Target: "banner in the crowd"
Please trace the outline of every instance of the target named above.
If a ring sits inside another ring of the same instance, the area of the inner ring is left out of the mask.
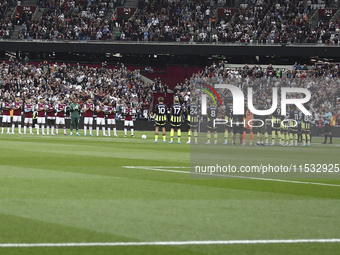
[[[221,18],[226,19],[231,18],[235,13],[236,12],[236,8],[218,8],[217,11],[218,19],[223,19]]]
[[[17,12],[20,13],[30,13],[28,12],[34,13],[37,7],[35,6],[17,6]]]
[[[330,8],[326,9],[319,9],[319,16],[320,18],[324,16],[324,15],[330,17],[334,16],[335,12],[336,14],[337,9],[333,9]]]
[[[117,7],[116,11],[117,15],[117,19],[118,18],[126,19],[132,16],[135,12],[137,8],[135,7]]]

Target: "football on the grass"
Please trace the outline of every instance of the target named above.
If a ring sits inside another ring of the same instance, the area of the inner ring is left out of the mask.
[[[146,138],[147,140],[147,136],[144,134],[140,137],[145,140]]]

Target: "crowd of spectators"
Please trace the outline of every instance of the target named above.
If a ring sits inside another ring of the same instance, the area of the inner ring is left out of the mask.
[[[33,17],[33,13],[28,13],[21,22],[20,29],[18,36],[20,39],[81,40],[111,40],[115,39],[125,41],[157,41],[180,42],[211,42],[234,43],[274,44],[283,43],[316,43],[339,44],[339,20],[330,22],[330,17],[321,17],[320,21],[315,28],[311,27],[309,19],[312,12],[310,8],[312,1],[287,0],[273,0],[269,1],[257,0],[243,1],[239,10],[228,20],[215,17],[217,8],[221,6],[220,1],[208,0],[175,1],[171,0],[139,0],[137,11],[133,16],[128,19],[117,18],[115,12],[111,18],[104,18],[112,6],[110,0],[67,0],[63,1],[45,0],[39,3],[46,8],[40,17]],[[10,18],[0,18],[0,37],[9,38],[14,25]],[[234,1],[225,1],[223,6],[232,6]],[[121,1],[114,1],[113,6],[121,5]],[[115,25],[120,28],[113,34]],[[2,0],[4,4],[0,7],[6,4],[6,0]]]
[[[334,20],[336,21],[332,21],[328,18],[321,18],[319,22],[318,23],[316,28],[312,30],[308,38],[307,39],[307,43],[315,43],[320,42],[324,44],[337,45],[339,45],[340,33],[340,19]]]
[[[267,44],[276,43],[305,43],[311,34],[308,18],[310,7],[306,2],[296,0],[286,1],[277,0],[270,1],[254,0],[245,5],[242,5],[238,12],[229,21],[221,19],[218,23],[215,16],[218,5],[216,1],[202,1],[198,0],[188,1],[154,0],[148,1],[139,1],[139,12],[127,21],[122,20],[120,30],[117,34],[117,39],[123,40],[144,41],[211,42],[226,42],[259,43]]]
[[[190,104],[190,98],[200,98],[200,93],[204,93],[197,87],[201,87],[203,83],[213,85],[218,83],[233,84],[242,89],[246,96],[249,85],[253,88],[254,92],[253,97],[256,106],[258,102],[264,102],[268,110],[272,106],[272,87],[300,87],[307,88],[312,94],[310,104],[313,117],[315,123],[322,118],[326,106],[335,114],[340,114],[340,69],[339,65],[326,63],[320,64],[312,68],[304,64],[302,66],[296,63],[291,70],[286,70],[274,68],[271,64],[265,67],[258,65],[248,66],[246,63],[243,67],[237,68],[228,68],[223,63],[215,64],[207,66],[200,72],[193,74],[190,79],[186,79],[181,83],[177,84],[174,89],[174,96],[180,97],[180,102],[184,105]],[[232,97],[229,91],[216,89],[218,93],[221,97],[226,105],[226,99]],[[302,95],[296,94],[291,96],[297,97]]]
[[[11,34],[14,29],[14,23],[12,19],[10,14],[7,13],[7,8],[15,3],[13,1],[1,0],[0,1],[0,38],[6,39],[10,38]]]
[[[194,39],[194,36],[198,41],[198,37],[201,36],[201,40],[210,41],[209,37],[211,29],[210,23],[211,17],[215,12],[214,5],[207,1],[194,0],[190,1],[153,0],[147,1],[140,1],[138,6],[139,12],[132,18],[126,22],[122,21],[119,33],[119,39],[123,40],[142,41],[178,41],[187,42]]]
[[[199,97],[197,93],[201,93],[201,90],[193,89],[203,83],[208,84],[224,83],[227,84],[234,84],[243,89],[245,96],[250,85],[253,89],[253,97],[256,106],[258,102],[265,103],[268,110],[272,104],[272,87],[300,87],[307,88],[311,93],[311,97],[310,106],[315,120],[321,114],[327,106],[334,113],[340,113],[340,107],[339,103],[340,99],[340,73],[339,66],[335,64],[327,64],[319,65],[318,68],[309,69],[306,65],[301,66],[296,63],[292,70],[284,72],[278,69],[274,69],[272,65],[265,67],[257,65],[250,67],[246,64],[243,68],[234,69],[226,68],[223,63],[208,66],[202,71],[193,75],[190,80],[186,80],[184,83],[177,85],[177,92],[181,98],[185,98],[192,93],[190,96]],[[217,90],[223,101],[232,96],[228,90]],[[296,97],[302,96],[297,94],[289,96]]]
[[[239,13],[235,15],[231,20],[227,22],[223,19],[216,25],[217,31],[212,37],[214,41],[229,42],[254,43],[270,44],[273,43],[304,43],[310,32],[306,5],[301,1],[295,0],[290,1],[287,3],[281,4],[277,1],[271,1],[275,4],[260,0],[259,0],[252,4],[240,9]]]
[[[122,63],[118,63],[115,68],[109,68],[104,62],[101,67],[97,67],[77,64],[73,65],[62,63],[51,63],[43,62],[35,65],[30,63],[24,64],[12,59],[8,63],[4,62],[0,65],[0,99],[7,97],[13,99],[17,96],[22,98],[24,101],[29,97],[35,100],[42,98],[49,100],[57,101],[63,98],[70,103],[72,98],[78,98],[81,102],[85,102],[89,97],[96,103],[106,101],[111,101],[116,105],[117,113],[121,113],[129,101],[136,110],[138,119],[148,117],[148,111],[152,100],[153,90],[157,92],[157,87],[143,81],[138,70],[133,71],[129,71]]]
[[[103,18],[108,10],[108,0],[95,0],[91,1],[83,0],[68,0],[60,2],[54,1],[47,2],[48,7],[39,18],[32,18],[32,16],[28,16],[25,22],[21,25],[18,37],[21,39],[47,39],[88,40],[111,40],[111,26],[110,21]]]
[[[105,62],[100,67],[87,65],[58,63],[49,63],[45,62],[34,64],[27,61],[22,63],[16,60],[10,59],[10,61],[0,64],[0,99],[18,96],[25,100],[30,97],[37,101],[41,98],[57,101],[63,98],[70,102],[72,98],[78,98],[82,103],[90,97],[95,102],[112,101],[116,106],[119,117],[128,101],[137,111],[137,118],[148,118],[154,92],[169,92],[167,85],[159,79],[155,79],[153,83],[148,83],[143,80],[139,70],[130,71],[121,63],[109,68]],[[246,88],[250,86],[254,89],[253,95],[254,103],[263,102],[271,108],[272,87],[303,87],[308,89],[312,96],[310,104],[315,120],[328,107],[334,112],[340,112],[339,100],[340,96],[340,70],[337,64],[321,63],[312,68],[296,63],[291,70],[284,70],[275,68],[271,65],[264,67],[257,65],[250,66],[246,64],[239,68],[229,68],[222,62],[207,66],[200,72],[193,74],[191,78],[185,80],[173,88],[174,96],[179,98],[182,105],[185,106],[190,102],[190,98],[198,97],[199,90],[194,89],[197,84],[211,84],[222,83],[235,84],[247,93]],[[223,100],[232,95],[225,91],[218,91]],[[300,96],[296,94],[291,96]]]

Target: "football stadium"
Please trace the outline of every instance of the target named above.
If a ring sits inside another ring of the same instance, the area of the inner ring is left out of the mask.
[[[340,7],[337,0],[83,0],[0,0],[0,254],[10,255],[145,254],[210,254],[262,254],[336,255],[340,249],[340,41]]]

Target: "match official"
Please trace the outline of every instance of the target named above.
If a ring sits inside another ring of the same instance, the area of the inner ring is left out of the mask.
[[[327,106],[325,109],[325,114],[323,116],[325,124],[325,126],[324,135],[325,139],[323,143],[324,145],[325,143],[326,145],[328,136],[330,137],[330,141],[329,144],[332,144],[332,133],[330,123],[332,119],[332,114]]]

